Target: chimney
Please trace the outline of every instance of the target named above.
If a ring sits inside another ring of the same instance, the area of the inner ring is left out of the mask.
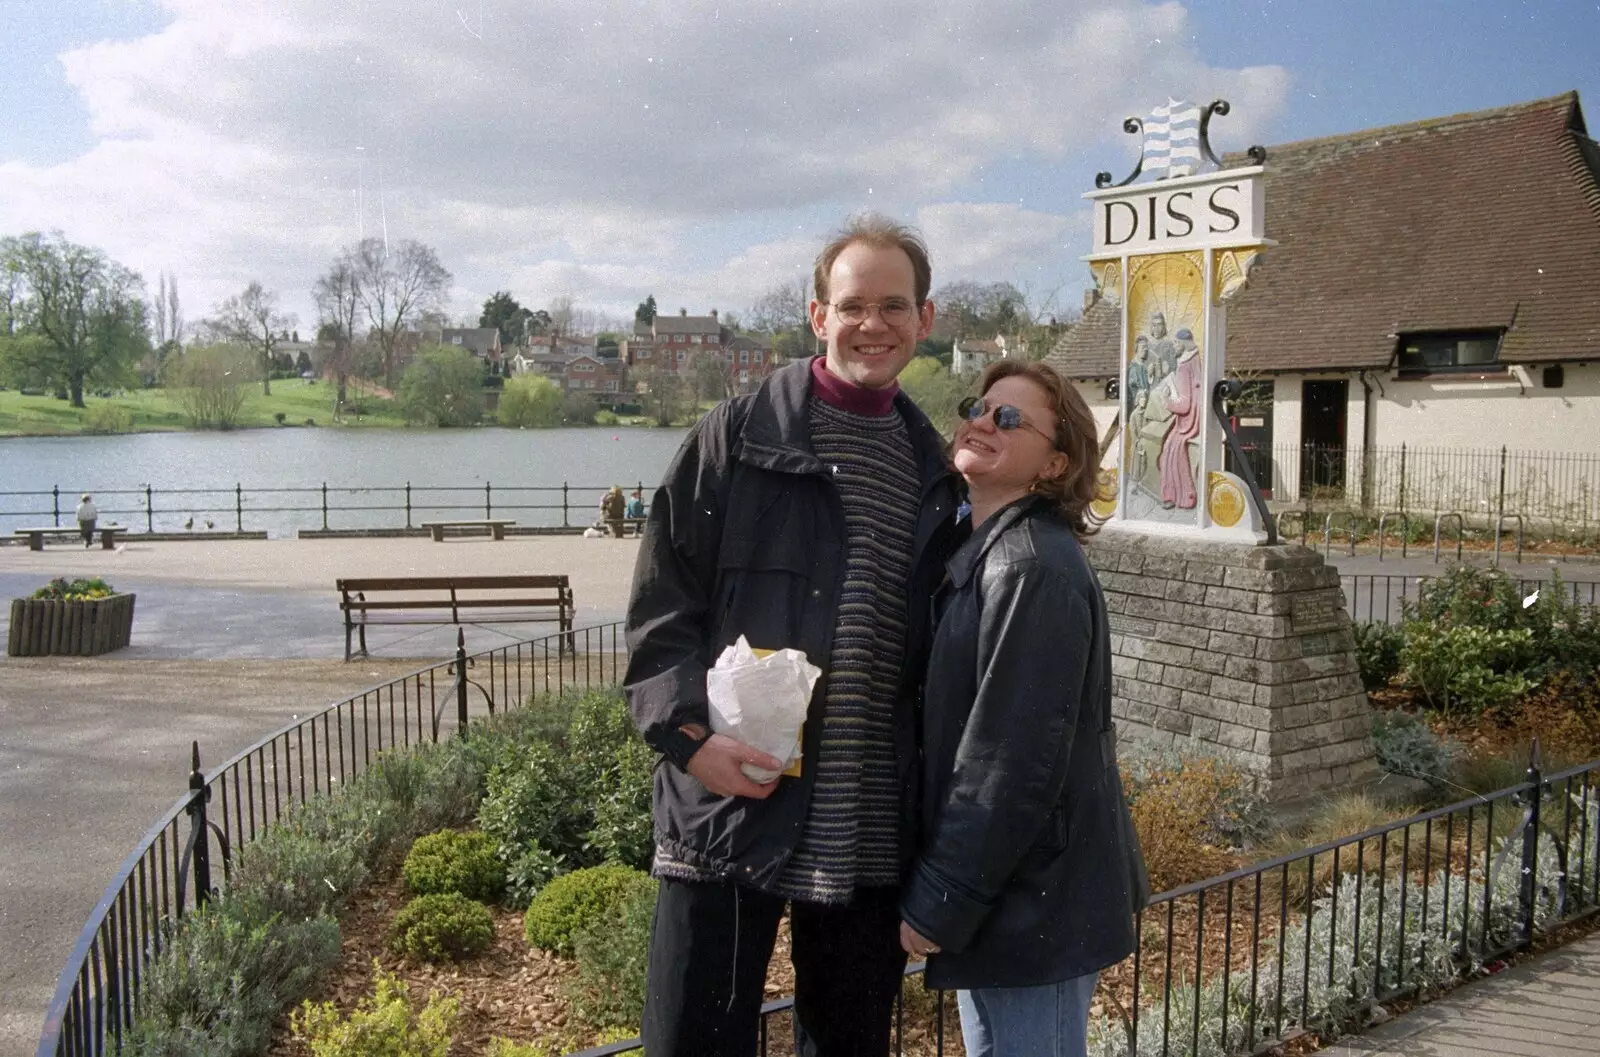
[[[718,310],[713,307],[710,311],[710,317],[714,320],[718,320]]]
[[[680,307],[680,317],[687,317],[687,312],[686,308]]]

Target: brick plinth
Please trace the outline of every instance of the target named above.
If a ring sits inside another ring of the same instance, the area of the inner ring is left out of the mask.
[[[1135,534],[1112,525],[1103,530],[1087,547],[1106,596],[1112,635],[1115,713],[1124,736],[1163,747],[1223,757],[1263,779],[1269,799],[1282,803],[1378,777],[1370,734],[1370,712],[1355,656],[1353,636],[1337,573],[1318,553],[1296,545],[1263,546]]]

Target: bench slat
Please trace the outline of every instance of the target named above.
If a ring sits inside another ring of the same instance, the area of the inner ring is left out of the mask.
[[[349,600],[341,604],[341,608],[353,611],[419,609],[551,607],[567,606],[570,600],[561,598],[534,599],[518,598],[514,599],[458,599],[454,601],[421,600],[413,599],[387,601]]]
[[[417,577],[365,578],[336,579],[336,588],[342,591],[378,591],[474,589],[508,588],[569,588],[569,577],[564,574],[536,575]]]

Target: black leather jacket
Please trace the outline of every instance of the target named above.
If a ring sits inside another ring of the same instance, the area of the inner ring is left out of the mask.
[[[1102,592],[1077,539],[1044,500],[1029,497],[998,511],[953,557],[936,603],[940,611],[925,686],[922,726],[924,755],[923,844],[901,900],[904,919],[943,949],[928,962],[928,984],[940,988],[1039,986],[1097,971],[1124,958],[1134,948],[1134,915],[1148,897],[1148,882],[1117,770],[1112,720],[1109,634]]]
[[[655,770],[653,826],[658,844],[681,861],[727,873],[745,885],[765,889],[777,881],[801,834],[814,778],[830,659],[844,574],[845,530],[842,504],[828,468],[812,451],[807,410],[812,380],[808,359],[777,370],[755,394],[723,402],[694,428],[670,466],[650,505],[627,615],[628,667],[624,684],[632,715],[647,742],[671,761]],[[708,724],[705,672],[719,654],[743,633],[754,648],[798,648],[825,671],[816,684],[803,734],[802,776],[779,779],[779,788],[764,800],[716,796],[682,769],[699,744],[678,730],[684,723]],[[955,479],[946,466],[942,438],[909,398],[895,397],[921,466],[923,487],[915,535],[905,661],[895,734],[904,805],[901,846],[909,860],[916,828],[917,766],[915,708],[928,639],[931,591],[957,539]]]

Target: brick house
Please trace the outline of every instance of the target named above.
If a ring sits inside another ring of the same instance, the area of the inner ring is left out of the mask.
[[[500,331],[494,327],[464,328],[446,328],[439,330],[438,341],[440,345],[463,348],[476,358],[489,364],[494,370],[499,371],[504,361]]]
[[[736,334],[722,323],[715,308],[707,316],[691,316],[681,308],[677,316],[658,314],[650,324],[636,323],[633,336],[619,343],[619,357],[633,370],[652,368],[679,373],[690,372],[701,357],[715,356],[728,372],[730,389],[737,393],[752,391],[774,368],[774,353],[770,344],[760,339]]]
[[[1404,444],[1411,454],[1411,509],[1423,508],[1429,486],[1439,497],[1434,509],[1477,509],[1485,503],[1474,482],[1425,482],[1417,474],[1478,479],[1489,471],[1466,457],[1472,453],[1527,452],[1564,453],[1594,479],[1585,489],[1600,488],[1600,323],[1600,149],[1588,135],[1576,92],[1511,106],[1266,148],[1266,234],[1275,241],[1228,304],[1228,372],[1247,381],[1249,401],[1235,418],[1264,489],[1277,499],[1299,500],[1314,485],[1382,509],[1395,509],[1396,456]],[[1104,429],[1116,415],[1120,305],[1091,293],[1084,316],[1053,348],[1046,360],[1078,383]]]

